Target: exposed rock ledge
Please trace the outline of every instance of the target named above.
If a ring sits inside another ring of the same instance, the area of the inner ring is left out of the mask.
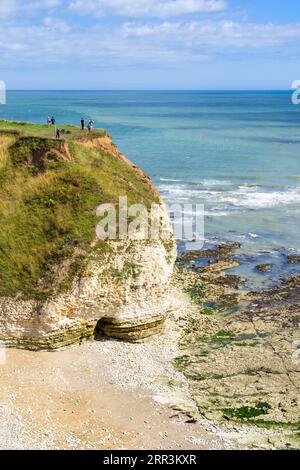
[[[4,201],[0,213],[11,225],[13,216],[5,213],[5,203],[15,204],[16,217],[22,225],[23,212],[29,204],[30,210],[24,219],[23,232],[15,242],[13,253],[4,235],[0,239],[0,340],[7,345],[31,349],[54,349],[95,337],[100,334],[131,341],[138,341],[160,332],[171,304],[169,285],[176,256],[176,245],[173,239],[166,242],[162,240],[152,241],[132,240],[101,242],[95,238],[96,209],[94,191],[106,199],[98,202],[110,202],[125,192],[129,197],[129,203],[142,203],[149,206],[152,202],[161,203],[163,217],[168,217],[160,197],[147,176],[120,153],[105,134],[91,138],[85,135],[84,140],[76,127],[70,126],[63,143],[58,143],[47,135],[39,135],[50,131],[46,127],[6,122],[0,122],[0,149],[4,158],[0,159],[0,175],[4,174],[4,182],[0,196]],[[12,180],[20,182],[17,190]],[[9,201],[5,199],[5,194],[9,194]],[[67,254],[61,255],[67,248]],[[79,224],[74,228],[74,221]]]

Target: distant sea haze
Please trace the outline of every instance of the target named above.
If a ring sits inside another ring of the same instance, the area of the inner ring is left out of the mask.
[[[79,124],[82,116],[93,119],[96,127],[104,127],[112,136],[114,141],[125,154],[144,169],[152,178],[168,202],[193,202],[205,205],[205,232],[207,241],[224,240],[237,240],[242,242],[244,252],[248,254],[271,252],[276,257],[280,250],[300,251],[300,106],[292,105],[290,92],[277,91],[271,92],[165,92],[119,91],[103,92],[95,91],[11,92],[7,93],[7,104],[0,107],[0,118],[39,123],[46,122],[47,116],[55,116],[58,125],[68,123]]]

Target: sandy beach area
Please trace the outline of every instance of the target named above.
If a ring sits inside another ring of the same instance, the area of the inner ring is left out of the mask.
[[[1,365],[0,386],[0,449],[100,449],[104,450],[127,449],[224,449],[237,448],[237,441],[233,438],[235,432],[200,418],[189,394],[187,382],[183,375],[174,369],[172,360],[180,354],[177,344],[180,333],[173,318],[169,318],[164,335],[139,344],[133,344],[104,339],[53,352],[34,352],[11,349],[7,350],[5,364]],[[176,310],[179,316],[181,309],[187,308],[186,299],[182,299]]]

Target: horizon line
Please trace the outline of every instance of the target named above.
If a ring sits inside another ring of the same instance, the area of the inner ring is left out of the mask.
[[[95,92],[277,92],[290,92],[294,90],[290,88],[274,88],[270,89],[260,88],[244,88],[246,89],[238,88],[216,89],[166,89],[168,88],[156,89],[80,89],[64,88],[66,89],[36,88],[38,89],[30,88],[24,89],[7,89],[6,92],[26,92],[30,91],[35,92]]]

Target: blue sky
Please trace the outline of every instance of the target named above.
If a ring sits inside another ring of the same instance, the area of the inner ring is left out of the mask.
[[[289,89],[293,80],[300,79],[300,17],[299,0],[61,0],[0,0],[0,79],[5,81],[9,89]]]

